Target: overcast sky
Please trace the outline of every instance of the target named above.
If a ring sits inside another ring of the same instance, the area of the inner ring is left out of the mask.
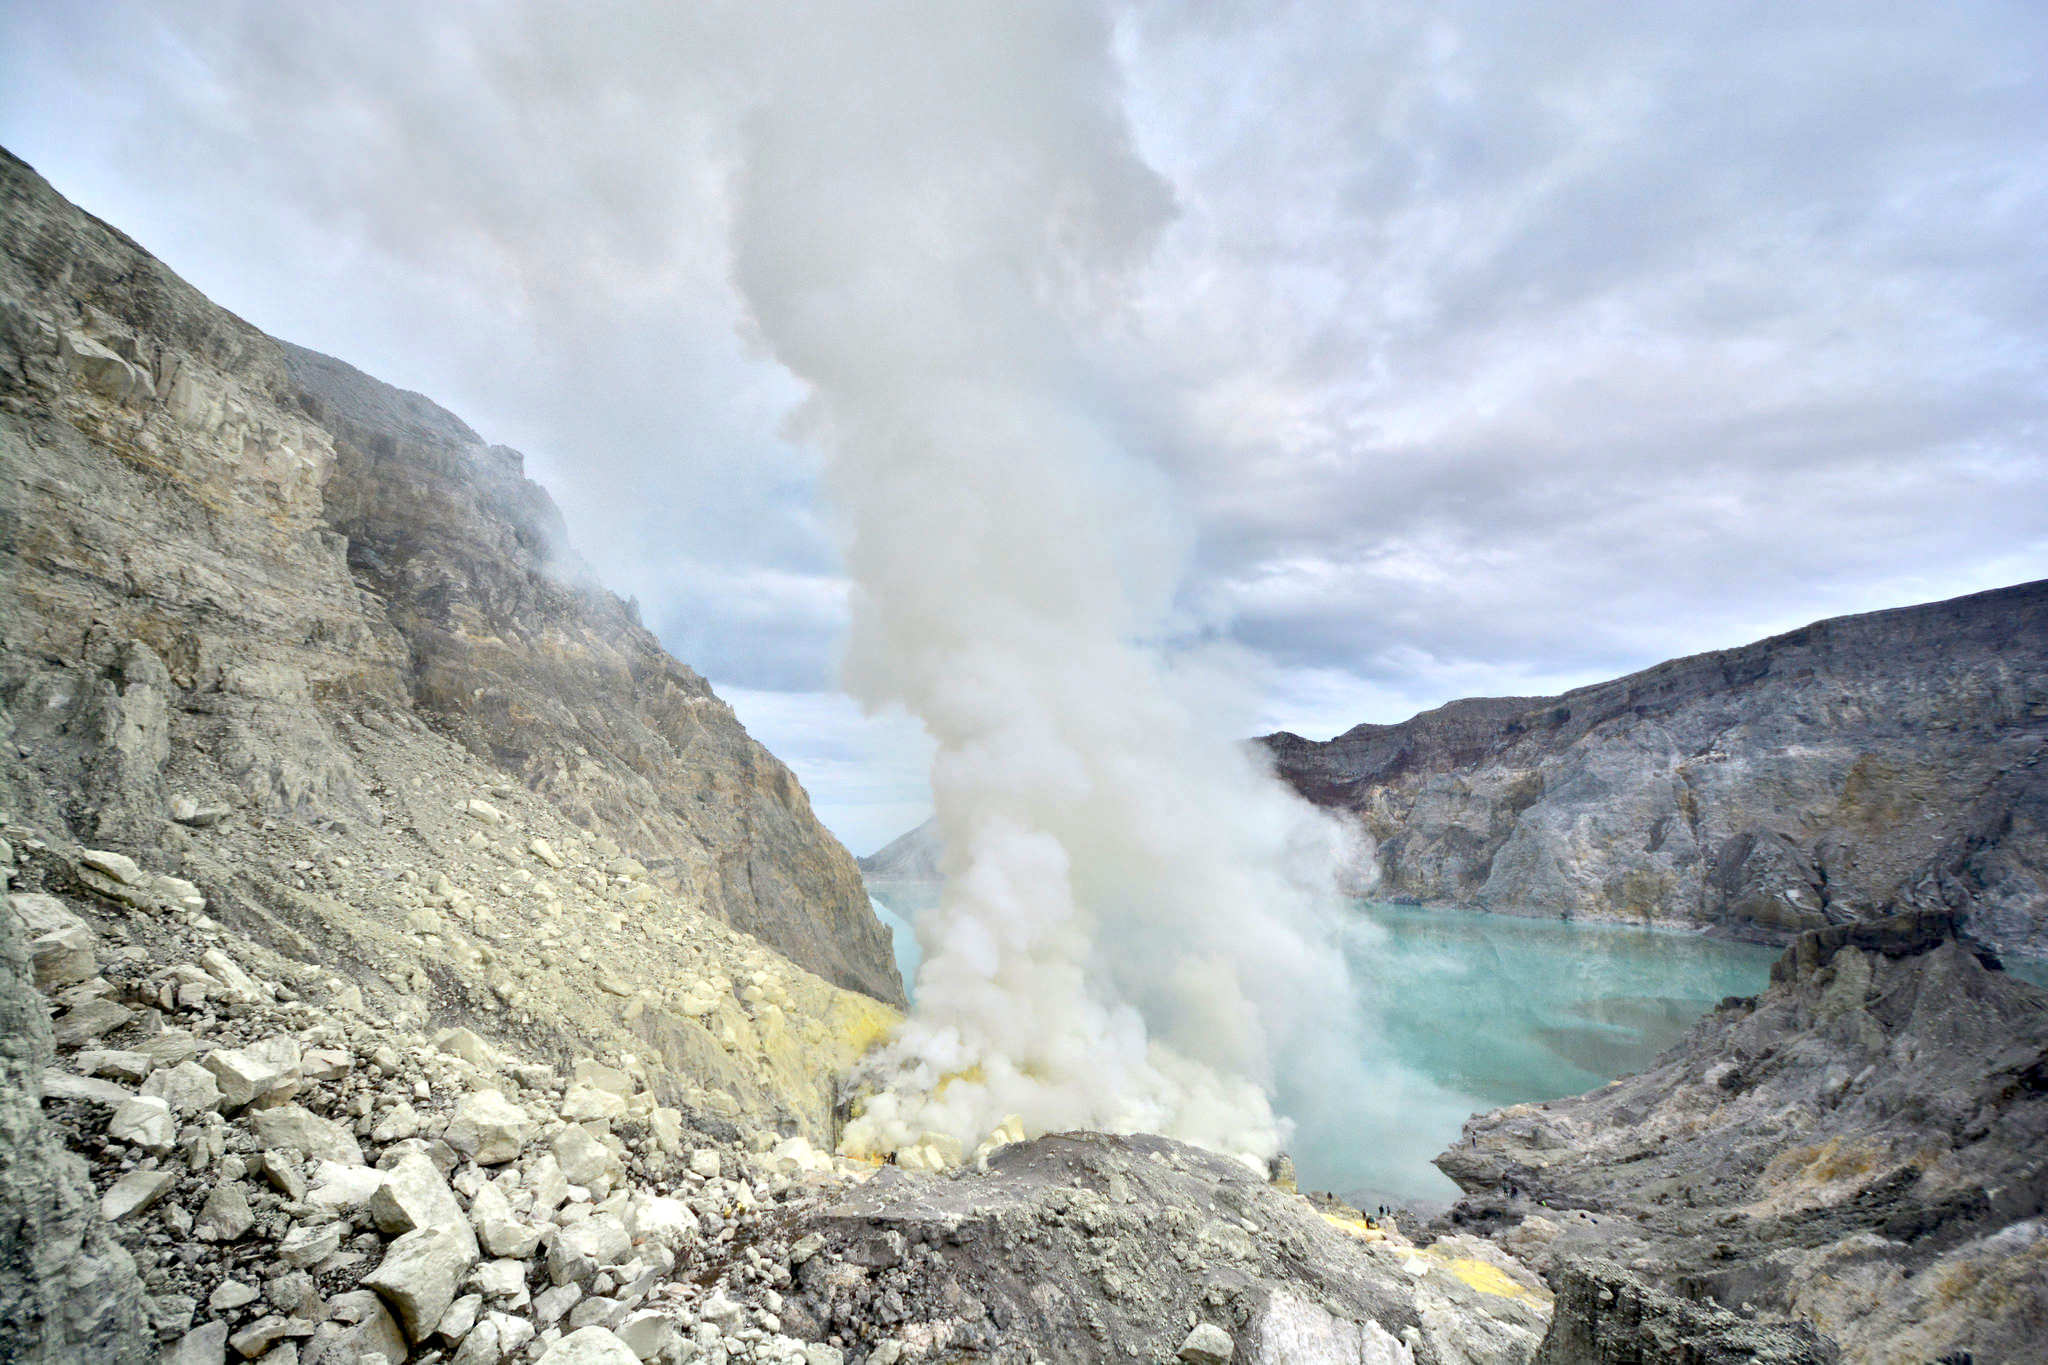
[[[1101,376],[1177,493],[1196,533],[1185,619],[1245,644],[1259,665],[1255,727],[1321,736],[1473,694],[1550,692],[1839,614],[1933,599],[2048,576],[2048,8],[2039,4],[1161,3],[1115,8],[1127,119],[1177,207]],[[814,455],[780,433],[802,390],[752,343],[728,277],[729,114],[748,100],[718,4],[0,3],[0,140],[79,204],[122,228],[217,301],[266,329],[437,399],[490,439],[518,447],[561,504],[582,553],[799,773],[828,824],[864,854],[927,811],[915,724],[861,717],[833,681],[848,593]]]

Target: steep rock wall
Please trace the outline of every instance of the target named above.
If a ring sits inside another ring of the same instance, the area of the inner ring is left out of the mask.
[[[21,162],[0,152],[0,567],[9,588],[0,616],[0,699],[15,740],[0,786],[7,809],[88,842],[140,851],[190,840],[170,819],[173,772],[187,789],[218,786],[227,809],[328,832],[384,826],[399,814],[370,784],[345,739],[348,722],[365,714],[421,718],[518,785],[539,793],[583,829],[633,855],[665,894],[717,915],[831,981],[894,1003],[903,999],[886,933],[871,915],[852,858],[819,826],[795,777],[748,735],[700,676],[676,661],[573,558],[548,495],[522,475],[518,454],[486,444],[451,414],[324,357],[279,343],[209,302],[126,237],[71,206]]]
[[[1839,618],[1739,649],[1694,656],[1556,697],[1460,700],[1397,725],[1362,725],[1322,744],[1282,732],[1262,740],[1281,775],[1312,801],[1351,814],[1378,843],[1383,896],[1526,913],[1709,927],[1746,937],[1779,941],[1803,930],[1914,909],[1954,909],[1978,938],[2009,952],[2048,953],[2048,621],[2048,581],[1923,606]]]

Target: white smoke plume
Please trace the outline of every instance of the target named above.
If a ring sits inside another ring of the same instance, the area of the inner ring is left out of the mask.
[[[925,955],[913,1017],[877,1060],[878,1091],[846,1135],[849,1147],[891,1152],[935,1131],[971,1146],[1012,1113],[1033,1133],[1080,1128],[1156,1131],[1257,1160],[1272,1156],[1286,1136],[1273,1097],[1341,1083],[1334,1059],[1358,1055],[1357,1004],[1332,932],[1333,829],[1253,765],[1209,685],[1157,647],[1190,546],[1166,479],[1123,445],[1087,360],[1089,338],[1117,328],[1136,273],[1173,212],[1171,190],[1136,154],[1120,105],[1111,21],[1097,5],[1070,0],[964,5],[945,0],[806,5],[804,22],[758,39],[761,76],[732,174],[734,274],[761,342],[811,389],[794,425],[828,457],[827,482],[848,522],[847,561],[857,586],[845,681],[864,705],[908,707],[936,741],[932,788],[948,856],[943,901],[918,924]]]

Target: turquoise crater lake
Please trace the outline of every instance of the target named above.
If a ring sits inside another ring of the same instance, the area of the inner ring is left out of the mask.
[[[1580,1093],[1647,1066],[1724,996],[1759,993],[1780,950],[1664,930],[1358,902],[1347,928],[1344,947],[1377,1015],[1377,1036],[1362,1037],[1352,1093],[1297,1098],[1286,1106],[1299,1124],[1290,1148],[1303,1188],[1332,1189],[1365,1204],[1449,1200],[1457,1191],[1428,1161],[1455,1141],[1467,1116],[1506,1105]],[[921,888],[877,890],[878,910],[895,933],[906,982],[913,980],[918,956],[910,925],[935,895]]]

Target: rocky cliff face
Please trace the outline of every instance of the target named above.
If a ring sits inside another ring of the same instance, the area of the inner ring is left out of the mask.
[[[1281,732],[1263,740],[1280,774],[1311,800],[1351,814],[1378,843],[1382,896],[1525,913],[1697,926],[1775,942],[1807,929],[1915,909],[1954,909],[1980,940],[2006,951],[2048,954],[2048,581],[1917,607],[1830,620],[1744,648],[1686,658],[1557,697],[1460,700],[1395,726],[1361,725],[1323,744]]]
[[[1953,916],[1923,913],[1806,933],[1780,962],[1764,995],[1724,1002],[1653,1068],[1586,1095],[1479,1115],[1437,1164],[1467,1191],[1449,1226],[1491,1231],[1503,1247],[1554,1273],[1582,1259],[1624,1263],[1671,1295],[1707,1305],[1694,1327],[1724,1310],[1749,1318],[1792,1318],[1834,1340],[1847,1361],[2048,1360],[2048,992],[2006,975],[1983,948],[1957,938]],[[1591,1336],[1569,1324],[1598,1308],[1598,1295],[1574,1295],[1561,1283],[1557,1337]]]
[[[0,153],[0,558],[8,581],[0,694],[13,735],[0,801],[42,826],[134,852],[207,840],[172,821],[174,802],[204,795],[244,824],[285,824],[310,833],[374,830],[408,838],[404,762],[381,782],[349,739],[355,729],[454,739],[500,782],[537,794],[581,831],[631,854],[658,896],[706,910],[836,984],[901,1003],[888,937],[869,911],[853,860],[816,822],[794,776],[748,736],[700,676],[667,656],[618,599],[594,586],[567,547],[559,514],[511,451],[486,445],[451,414],[330,359],[278,343],[208,302],[124,236],[71,207],[21,163]]]
[[[941,860],[943,849],[935,821],[928,820],[870,855],[857,861],[864,880],[870,885],[884,886],[899,883],[927,886],[942,882]]]

